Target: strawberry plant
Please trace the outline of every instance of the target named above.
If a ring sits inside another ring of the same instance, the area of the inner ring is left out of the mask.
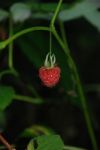
[[[0,136],[0,150],[4,149],[13,150],[21,149],[32,150],[85,150],[89,149],[98,150],[98,144],[95,131],[95,117],[93,112],[89,107],[85,90],[83,83],[80,78],[80,74],[78,72],[78,66],[72,51],[73,47],[71,44],[70,36],[66,39],[67,34],[66,31],[68,27],[70,30],[71,21],[81,18],[83,22],[83,18],[91,24],[93,29],[99,32],[100,28],[100,22],[99,20],[100,14],[99,10],[100,4],[96,1],[91,2],[87,0],[79,1],[78,0],[69,3],[63,0],[59,0],[58,3],[51,3],[36,2],[36,3],[29,1],[22,3],[21,2],[15,3],[7,7],[7,10],[0,8],[0,23],[1,21],[0,30],[0,78],[0,127],[1,131]],[[89,45],[89,40],[83,37],[84,38],[74,38],[73,43],[75,42],[83,44],[82,51],[86,45]],[[82,124],[79,133],[76,130],[74,125],[75,121]],[[74,140],[78,141],[82,138],[83,142],[78,142],[74,143],[69,142],[70,137],[75,137]],[[99,87],[92,86],[88,86],[89,90],[99,89]],[[70,108],[76,112],[72,111],[72,116],[67,112]],[[74,116],[78,110],[82,116]],[[70,125],[65,117],[70,119],[73,124]],[[88,37],[94,42],[93,35]],[[89,141],[89,144],[83,143],[86,137],[86,142]],[[9,121],[12,117],[11,124],[9,124]],[[82,132],[83,128],[86,133]],[[94,44],[91,41],[90,45]],[[79,26],[78,29],[82,31]],[[68,127],[64,126],[68,125]]]

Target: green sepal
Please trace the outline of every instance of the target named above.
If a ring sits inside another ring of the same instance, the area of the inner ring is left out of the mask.
[[[56,58],[54,54],[52,54],[49,52],[46,56],[44,64],[45,67],[49,68],[53,68],[55,66],[56,62]]]

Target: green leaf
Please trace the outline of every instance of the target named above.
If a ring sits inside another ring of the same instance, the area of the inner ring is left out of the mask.
[[[31,140],[28,145],[27,148],[27,150],[35,150],[33,144],[33,140]]]
[[[6,11],[2,9],[0,9],[0,21],[4,20],[5,19],[9,16],[9,13]]]
[[[55,150],[63,150],[64,145],[59,135],[51,135],[47,136],[44,135],[37,137],[36,141],[37,141],[38,146],[37,150],[52,150],[50,149]]]
[[[75,5],[68,9],[62,10],[59,14],[59,18],[63,21],[69,21],[73,19],[78,19],[76,18],[82,17],[86,18],[89,22],[99,30],[100,30],[100,12],[96,10],[100,7],[100,3],[92,2],[90,2],[86,0],[85,1],[75,4]]]
[[[0,110],[4,110],[6,107],[10,105],[13,99],[15,93],[13,88],[8,86],[0,86]]]
[[[41,135],[43,136],[39,136],[34,139],[35,140],[29,141],[32,142],[28,144],[30,144],[30,148],[32,148],[32,144],[36,143],[37,144],[37,148],[35,149],[40,150],[63,150],[64,145],[62,140],[61,139],[59,135],[51,135],[45,136],[47,135]],[[32,149],[28,149],[26,150],[30,150]]]
[[[29,18],[31,15],[31,11],[30,7],[27,7],[29,6],[23,3],[15,3],[17,4],[13,4],[10,9],[10,10],[12,14],[13,20],[16,22],[22,22]]]

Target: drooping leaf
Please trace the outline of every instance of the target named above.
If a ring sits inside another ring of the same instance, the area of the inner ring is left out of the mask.
[[[29,18],[31,15],[31,10],[29,6],[23,3],[16,3],[12,5],[10,9],[10,10],[12,14],[13,20],[16,22],[22,22]]]
[[[9,13],[6,11],[2,9],[0,9],[0,21],[4,20],[5,19],[9,16]]]
[[[13,88],[8,86],[0,86],[0,110],[4,110],[6,107],[10,105],[13,99],[15,93]]]
[[[59,15],[59,18],[63,21],[69,21],[73,19],[76,19],[80,17],[84,17],[85,18],[93,25],[99,30],[100,30],[100,12],[96,9],[100,8],[100,3],[91,2],[87,0],[84,1],[79,3],[76,3],[75,5],[68,9],[62,10]]]
[[[78,18],[84,16],[84,14],[87,14],[92,12],[96,10],[100,7],[100,5],[98,5],[94,3],[91,2],[91,3],[86,0],[85,1],[77,3],[74,5],[73,5],[68,9],[62,10],[59,14],[59,18],[63,21],[67,21]]]

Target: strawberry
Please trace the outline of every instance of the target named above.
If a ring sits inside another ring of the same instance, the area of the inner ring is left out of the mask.
[[[61,72],[59,67],[57,66],[56,66],[52,68],[47,68],[44,66],[40,68],[39,71],[39,76],[44,85],[48,87],[51,87],[55,86],[58,82],[60,78],[60,72]]]
[[[48,53],[46,56],[45,63],[44,61],[44,66],[42,66],[39,70],[39,76],[44,85],[48,87],[52,87],[56,85],[59,81],[60,77],[60,71],[61,73],[60,67],[56,66],[55,61],[56,63],[56,59],[54,54]]]

